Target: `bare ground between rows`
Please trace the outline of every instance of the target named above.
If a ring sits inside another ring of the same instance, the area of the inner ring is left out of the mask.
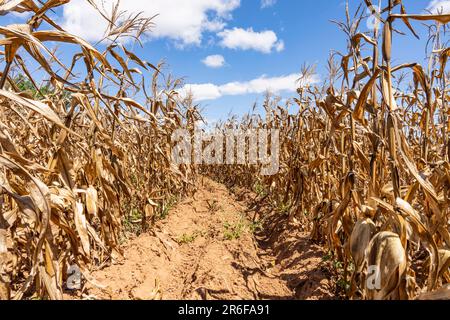
[[[324,253],[321,248],[309,242],[308,237],[305,233],[288,231],[279,233],[269,246],[256,239],[254,232],[259,226],[249,220],[249,205],[244,196],[231,194],[225,186],[203,177],[199,183],[198,190],[192,198],[184,200],[173,208],[166,219],[157,223],[152,232],[146,233],[124,244],[124,259],[93,273],[94,278],[105,287],[101,289],[88,284],[83,290],[83,296],[95,299],[125,299],[210,300],[214,299],[227,300],[243,299],[248,300],[271,299],[333,299],[331,280],[322,260]]]

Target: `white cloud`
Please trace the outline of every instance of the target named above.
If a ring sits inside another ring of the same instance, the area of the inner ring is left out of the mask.
[[[274,6],[276,4],[277,0],[261,0],[261,8],[266,8]]]
[[[220,43],[222,46],[230,49],[253,50],[265,53],[271,53],[273,49],[278,52],[284,50],[284,42],[281,40],[279,41],[277,36],[274,31],[268,30],[260,32],[255,32],[252,28],[244,29],[236,27],[232,29],[226,29],[217,34],[222,39]]]
[[[264,75],[256,79],[245,82],[232,82],[221,85],[217,85],[209,83],[205,84],[186,84],[179,92],[180,96],[184,97],[190,93],[192,93],[195,101],[215,100],[224,96],[233,96],[251,94],[261,94],[267,91],[277,94],[283,92],[295,92],[299,86],[298,79],[300,78],[300,74],[291,74],[286,76],[274,77],[268,77]],[[302,82],[303,85],[316,83],[319,81],[318,76],[313,76],[309,79]]]
[[[149,1],[135,0],[120,1],[120,10],[130,13],[137,13],[142,12],[144,16],[151,17],[157,14],[159,15],[152,21],[156,24],[149,36],[153,38],[168,38],[176,41],[177,44],[182,46],[189,45],[201,45],[203,33],[207,31],[214,32],[222,30],[226,25],[226,21],[231,18],[231,12],[240,6],[240,0],[153,0]],[[63,7],[63,27],[72,33],[79,35],[89,41],[97,41],[103,38],[103,33],[107,26],[107,22],[90,6],[86,0],[73,0]],[[113,5],[116,1],[112,0],[94,0],[99,6],[110,12]]]
[[[285,45],[283,40],[281,40],[276,44],[275,49],[278,53],[279,52],[283,51],[285,49]]]
[[[19,19],[27,19],[31,17],[33,15],[29,12],[24,12],[10,11],[10,13],[14,16]]]
[[[213,100],[220,98],[222,94],[219,87],[213,84],[207,83],[209,84],[191,84],[185,85],[180,91],[179,89],[179,94],[184,97],[191,92],[196,101]]]
[[[223,56],[221,55],[211,55],[202,60],[202,63],[211,68],[219,68],[225,65],[225,60]]]
[[[443,13],[450,13],[450,0],[432,0],[427,8],[427,10],[431,11],[432,13],[436,13],[441,12],[442,9],[443,11]]]

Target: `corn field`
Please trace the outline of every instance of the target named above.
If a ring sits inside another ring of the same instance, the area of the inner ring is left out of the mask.
[[[192,195],[199,175],[207,175],[230,186],[261,187],[274,206],[289,208],[278,221],[282,228],[292,228],[292,220],[300,221],[303,229],[310,233],[311,240],[322,245],[343,265],[342,276],[348,285],[344,295],[349,299],[405,299],[450,297],[450,108],[448,60],[450,51],[445,42],[450,15],[409,15],[400,0],[389,1],[383,9],[379,27],[370,34],[359,32],[363,10],[373,7],[370,0],[365,0],[353,16],[347,7],[346,21],[337,23],[347,38],[347,53],[331,56],[328,62],[329,75],[323,85],[301,84],[292,100],[300,111],[292,113],[290,103],[282,105],[279,99],[268,96],[264,102],[265,116],[249,114],[241,119],[232,118],[219,124],[217,130],[260,128],[280,130],[280,172],[272,176],[259,176],[260,167],[254,165],[176,166],[171,162],[172,134],[178,127],[192,130],[202,117],[192,99],[180,100],[177,90],[183,82],[164,74],[164,65],[143,61],[117,39],[133,37],[133,45],[140,45],[140,36],[152,29],[153,21],[138,14],[128,15],[125,23],[115,23],[124,13],[116,9],[108,19],[109,25],[105,39],[112,39],[103,51],[63,29],[47,14],[70,0],[23,1],[0,1],[0,14],[30,12],[27,24],[0,26],[1,39],[0,124],[0,299],[61,298],[70,265],[78,265],[86,281],[96,283],[89,270],[116,259],[129,232],[146,232],[165,212],[169,202]],[[392,55],[393,35],[400,24],[416,35],[413,25],[417,21],[430,25],[430,42],[433,47],[427,68],[418,63],[394,65]],[[63,61],[58,55],[58,45],[70,45],[78,50],[69,61]],[[368,280],[373,265],[377,266],[382,290],[370,290]],[[305,80],[315,72],[312,67],[304,67],[302,73]],[[36,76],[30,69],[37,67],[41,76]]]
[[[280,130],[280,173],[269,177],[258,176],[260,168],[253,166],[208,167],[203,170],[230,186],[263,187],[267,196],[271,197],[275,207],[288,207],[288,215],[283,221],[288,229],[292,219],[300,220],[305,229],[310,230],[312,239],[325,245],[336,258],[344,263],[344,278],[349,284],[347,298],[382,299],[414,299],[421,293],[425,296],[448,297],[450,276],[449,192],[450,182],[449,168],[450,146],[450,133],[447,59],[450,51],[440,41],[445,35],[445,24],[450,22],[450,15],[408,15],[400,1],[391,2],[385,9],[384,25],[369,35],[357,31],[362,20],[357,14],[352,18],[347,7],[347,21],[338,25],[348,37],[348,53],[341,56],[338,62],[333,55],[329,61],[329,78],[325,86],[303,86],[298,89],[298,97],[293,100],[301,110],[293,115],[288,106],[280,106],[279,100],[267,97],[264,104],[265,117],[250,114],[240,120],[234,118],[218,125],[218,130],[261,128]],[[418,63],[391,65],[391,46],[395,23],[404,23],[415,36],[411,23],[414,20],[436,23],[432,36],[434,46],[428,72]],[[367,287],[368,266],[380,266],[381,290],[375,291]],[[392,83],[404,77],[401,72],[409,72],[412,76],[412,82],[403,87],[408,91],[402,91]],[[306,79],[314,72],[314,67],[304,66],[301,80]],[[371,48],[371,55],[363,56],[363,43]],[[371,1],[364,1],[370,7]]]
[[[57,0],[40,5],[34,1],[2,1],[0,11],[32,12],[32,17],[27,24],[0,27],[1,43],[5,48],[2,56],[4,67],[1,80],[1,146],[0,283],[0,297],[20,299],[33,292],[39,297],[62,299],[62,284],[67,278],[68,265],[79,265],[84,278],[91,280],[88,267],[93,264],[99,265],[119,254],[124,228],[130,225],[136,229],[135,212],[142,212],[138,228],[144,229],[165,210],[164,205],[173,198],[188,194],[193,186],[195,167],[174,168],[170,161],[170,139],[172,130],[182,125],[191,126],[198,118],[196,109],[176,103],[174,96],[178,81],[166,76],[162,79],[161,65],[156,66],[140,59],[121,45],[111,44],[102,53],[85,41],[64,31],[47,16],[47,12],[69,1]],[[118,37],[132,34],[136,39],[152,25],[151,21],[135,14],[119,27],[111,20],[108,37]],[[74,44],[79,51],[67,66],[61,62],[47,43]],[[30,73],[26,62],[32,59],[50,79],[47,86],[39,85]],[[31,85],[31,90],[21,91],[18,83],[10,74],[14,67]],[[144,96],[145,106],[129,96]],[[40,31],[43,21],[54,29]],[[55,65],[65,72],[62,76],[54,71]],[[116,11],[112,18],[117,19],[120,13]]]

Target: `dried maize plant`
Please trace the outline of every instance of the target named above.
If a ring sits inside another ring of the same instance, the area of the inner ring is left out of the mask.
[[[69,34],[49,17],[52,10],[69,2],[68,0],[53,0],[45,1],[20,0],[16,1],[0,1],[0,14],[29,12],[30,16],[26,24],[0,26],[0,44],[5,48],[1,53],[0,106],[0,299],[38,298],[61,299],[70,268],[76,264],[86,280],[95,283],[89,275],[91,269],[112,261],[120,255],[119,245],[127,225],[144,227],[158,216],[172,199],[184,195],[191,190],[196,171],[190,166],[176,167],[170,162],[171,132],[181,126],[192,126],[198,117],[197,110],[188,102],[178,104],[176,90],[180,82],[162,74],[162,64],[156,66],[137,57],[118,39],[131,38],[133,45],[140,45],[139,38],[152,27],[152,21],[139,15],[128,15],[118,10],[118,4],[109,10],[97,7],[95,2],[89,1],[109,22],[104,41],[94,46],[75,35]],[[58,57],[56,47],[70,45],[78,50],[66,64]],[[30,70],[39,67],[37,73]]]
[[[270,198],[283,214],[278,221],[289,229],[294,218],[310,231],[312,240],[324,243],[343,266],[340,273],[346,286],[344,291],[349,299],[418,299],[449,298],[450,236],[450,193],[449,94],[447,61],[450,51],[446,46],[446,24],[450,22],[450,14],[407,14],[401,0],[389,1],[377,12],[371,1],[365,0],[353,16],[346,8],[346,21],[337,23],[348,39],[348,53],[333,53],[328,62],[329,76],[322,86],[299,84],[298,97],[293,99],[300,111],[290,110],[291,105],[279,106],[278,100],[266,99],[266,120],[249,116],[221,124],[222,129],[228,126],[255,127],[272,127],[280,130],[280,171],[275,175],[268,177],[259,176],[258,166],[248,165],[204,168],[212,177],[228,183],[259,187],[264,190],[264,198]],[[424,21],[429,27],[429,65],[424,67],[418,63],[393,64],[392,51],[394,33],[401,33],[395,26],[403,25],[414,36],[418,37],[413,27],[413,21]],[[370,33],[359,32],[361,23],[365,18],[366,6],[372,11],[380,25]],[[308,76],[312,69],[305,67],[304,76]]]

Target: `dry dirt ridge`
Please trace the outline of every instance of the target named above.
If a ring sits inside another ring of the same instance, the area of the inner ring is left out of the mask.
[[[254,233],[260,225],[248,221],[248,207],[245,201],[240,201],[222,185],[208,179],[203,178],[194,197],[183,201],[173,208],[166,219],[157,223],[152,232],[146,233],[124,244],[124,259],[93,273],[94,278],[105,287],[99,288],[88,284],[81,292],[83,299],[128,299],[149,300],[154,299],[183,300],[288,299],[333,299],[331,282],[322,261],[324,254],[321,248],[310,243],[306,234],[287,232],[278,236],[276,241],[268,248],[256,240]]]

